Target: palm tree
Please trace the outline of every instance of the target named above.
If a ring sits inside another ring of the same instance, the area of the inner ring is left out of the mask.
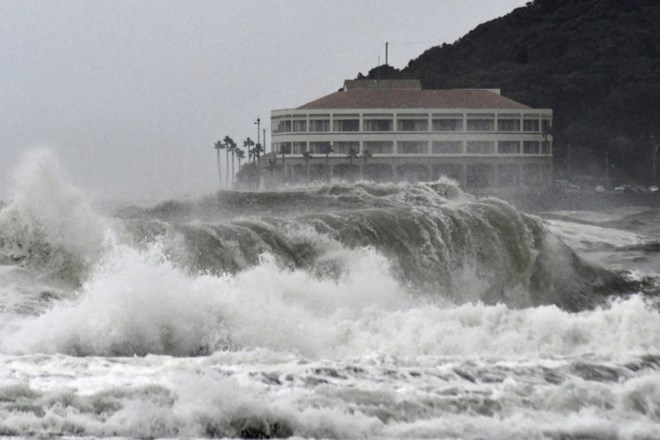
[[[286,143],[282,143],[281,145],[280,143],[280,148],[282,156],[282,164],[283,176],[287,175],[286,174],[285,157],[286,154],[289,154],[289,145]]]
[[[333,153],[334,152],[331,143],[327,143],[324,147],[324,152],[326,156],[326,170],[328,182],[330,179],[330,174],[329,159],[329,155]]]
[[[353,159],[358,157],[358,150],[351,146],[346,156],[349,160],[349,162],[352,166]]]
[[[231,165],[232,171],[231,175],[232,175],[231,181],[233,187],[233,182],[235,174],[234,164],[235,154],[236,151],[238,147],[237,146],[233,140],[230,140],[230,143],[227,149],[231,154]]]
[[[259,143],[258,143],[254,146],[253,150],[256,156],[257,162],[259,162],[261,154],[263,154],[265,151],[263,146]]]
[[[216,148],[217,156],[217,163],[218,169],[219,181],[220,187],[222,184],[221,174],[220,155],[220,149],[224,149],[224,145],[221,141],[217,141],[214,145],[215,150]]]
[[[229,149],[230,145],[234,142],[232,138],[228,136],[224,136],[226,137],[223,140],[223,147],[220,148],[227,150],[226,151],[226,185],[228,189],[229,187],[229,154],[230,150]]]
[[[235,152],[238,162],[238,166],[239,172],[241,167],[241,162],[245,157],[245,151],[240,149],[241,148],[236,148]]]
[[[362,175],[362,177],[363,181],[365,177],[367,160],[371,158],[372,157],[372,153],[367,149],[364,149],[362,155],[363,162]]]
[[[253,161],[257,166],[257,170],[260,159],[260,155],[264,152],[264,149],[260,143],[256,143],[252,149],[251,151],[252,153]],[[256,187],[259,188],[260,186],[260,180],[261,176],[259,172],[257,172],[256,175]]]
[[[353,147],[351,147],[345,157],[349,159],[349,167],[347,175],[352,182],[353,173],[352,170],[353,159],[354,159],[358,157],[358,150]]]
[[[249,159],[252,158],[256,157],[252,148],[254,145],[254,140],[253,142],[249,136],[243,143],[243,145],[246,149],[248,151]]]
[[[309,182],[309,162],[313,157],[311,153],[307,150],[302,153],[302,154],[304,161],[305,159],[306,169],[306,173],[307,179]]]

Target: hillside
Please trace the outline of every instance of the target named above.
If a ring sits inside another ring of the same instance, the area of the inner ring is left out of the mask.
[[[652,134],[660,141],[660,0],[535,0],[505,16],[480,25],[456,42],[431,48],[400,71],[387,66],[374,67],[367,76],[371,78],[419,78],[427,88],[453,88],[468,87],[501,88],[504,95],[532,106],[554,108],[555,167],[559,174],[568,174],[575,178],[586,175],[604,176],[606,158],[609,154],[610,174],[618,180],[632,180],[648,184],[651,180]]]

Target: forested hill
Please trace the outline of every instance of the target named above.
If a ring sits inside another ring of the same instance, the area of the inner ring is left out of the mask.
[[[372,78],[419,78],[426,88],[453,88],[470,87],[501,88],[504,95],[535,107],[554,108],[555,168],[562,174],[567,168],[572,175],[604,175],[605,155],[609,153],[612,174],[616,177],[648,183],[651,178],[652,134],[660,142],[660,0],[535,0],[503,17],[482,24],[454,43],[431,48],[400,71],[387,66],[374,67],[367,76]]]

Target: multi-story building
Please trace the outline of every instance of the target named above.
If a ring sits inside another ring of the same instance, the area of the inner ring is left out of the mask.
[[[505,97],[496,89],[457,89],[439,90],[423,89],[418,80],[347,80],[343,89],[294,109],[274,110],[271,117],[272,136],[271,144],[280,166],[278,174],[287,181],[296,181],[332,178],[386,180],[434,180],[443,175],[453,178],[466,188],[506,187],[511,189],[544,186],[550,184],[552,169],[552,138],[548,133],[552,120],[552,109],[535,109]],[[270,154],[270,166],[275,165]],[[284,168],[281,167],[284,152]]]

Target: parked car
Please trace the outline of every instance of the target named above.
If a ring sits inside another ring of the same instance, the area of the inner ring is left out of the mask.
[[[633,193],[633,187],[630,185],[621,185],[614,188],[614,191],[618,193]]]
[[[648,192],[650,193],[654,193],[658,192],[659,189],[658,186],[654,185],[650,186],[649,185]]]
[[[595,192],[601,193],[605,192],[605,190],[603,186],[601,185],[597,185],[595,188]]]

